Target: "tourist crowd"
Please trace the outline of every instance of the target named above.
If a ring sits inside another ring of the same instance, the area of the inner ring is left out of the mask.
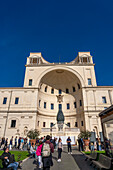
[[[106,149],[104,148],[104,144],[105,143],[101,142],[100,138],[96,138],[96,140],[94,141],[90,141],[89,139],[89,145],[88,146],[89,150],[94,151],[95,150],[100,151]],[[81,138],[78,139],[79,151],[84,151],[85,149],[85,144],[83,139]]]
[[[11,158],[11,154],[10,154],[9,150],[13,149],[17,149],[24,150],[25,148],[29,151],[30,155],[35,157],[37,165],[39,166],[39,168],[40,170],[43,166],[43,170],[49,170],[51,165],[53,167],[52,154],[56,149],[58,152],[58,162],[61,162],[61,158],[63,147],[62,140],[60,137],[59,139],[54,137],[54,139],[52,139],[48,134],[45,138],[45,136],[40,138],[40,139],[33,140],[29,140],[26,138],[20,138],[22,137],[17,138],[17,135],[14,139],[12,135],[12,137],[8,143],[8,138],[5,139],[5,138],[0,139],[0,149],[3,149],[4,151],[4,152],[0,158],[4,160],[4,165],[8,167],[12,167],[15,169],[13,170],[17,170],[17,169],[19,165],[14,159],[10,163]],[[70,137],[69,136],[66,141],[67,142],[68,150],[68,154],[72,154],[71,141]],[[6,163],[7,161],[7,165]]]
[[[8,142],[8,138],[5,139],[5,138],[0,139],[0,149],[3,149],[4,151],[2,158],[4,157],[8,159],[10,155],[9,152],[9,150],[15,149],[22,150],[28,150],[28,151],[32,157],[33,155],[40,170],[43,166],[43,170],[49,170],[51,165],[53,167],[52,154],[56,149],[58,152],[58,162],[61,162],[61,158],[63,149],[63,145],[62,140],[61,138],[56,138],[52,139],[49,135],[46,136],[39,138],[41,139],[30,140],[26,138],[22,138],[22,137],[17,138],[17,135],[14,139],[13,137],[13,135],[9,141]],[[101,142],[99,138],[97,138],[95,142],[90,141],[89,140],[88,147],[91,151],[98,150],[100,151],[105,148],[104,147],[103,143]],[[83,139],[81,138],[78,139],[79,151],[84,151],[85,149],[85,144]],[[67,145],[68,154],[72,154],[72,150],[71,143],[72,142],[70,137],[69,137],[66,139]],[[14,161],[12,163],[13,164],[8,164],[9,168],[11,166],[16,168],[13,170],[16,170],[19,164]]]
[[[28,145],[28,139],[27,138],[19,137],[18,139],[16,135],[15,139],[12,135],[11,139],[6,138],[2,137],[4,138],[0,138],[0,149],[2,149],[8,146],[9,146],[9,150],[12,150],[13,148],[21,150],[24,150],[24,147]]]

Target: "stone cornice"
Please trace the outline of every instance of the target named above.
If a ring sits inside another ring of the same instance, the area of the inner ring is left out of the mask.
[[[76,64],[66,63],[68,64],[64,63],[57,63],[59,64],[53,63],[54,64],[51,63],[49,64],[44,64],[30,65],[25,65],[25,67],[36,67],[49,66],[58,66],[56,65],[60,66],[58,65],[63,66],[94,66],[96,65],[91,63],[85,64],[87,63],[83,64],[77,63]]]

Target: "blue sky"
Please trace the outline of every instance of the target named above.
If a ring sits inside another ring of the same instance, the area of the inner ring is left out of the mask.
[[[74,59],[79,51],[90,51],[94,61],[96,65],[95,66],[97,81],[98,85],[113,85],[113,43],[113,1],[111,0],[107,1],[103,0],[96,1],[90,0],[83,0],[79,1],[75,0],[69,0],[71,1],[63,0],[1,0],[0,3],[0,81],[0,87],[19,87],[23,86],[25,70],[26,59],[29,55],[30,52],[42,52],[43,57],[50,62],[58,62],[60,57],[61,62],[70,61]]]

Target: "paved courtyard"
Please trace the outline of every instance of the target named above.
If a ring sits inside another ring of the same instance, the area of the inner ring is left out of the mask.
[[[58,155],[57,151],[54,152],[53,157],[53,162],[54,164],[52,168],[51,166],[51,170],[84,170],[82,169],[87,170],[93,170],[93,169],[90,165],[89,167],[89,163],[85,161],[85,157],[81,154],[82,153],[76,150],[78,149],[73,148],[73,153],[72,155],[67,153],[67,148],[64,148],[63,152],[62,153],[62,162],[58,163],[57,161],[57,157]],[[38,170],[36,163],[34,158],[29,158],[29,159],[25,161],[22,165],[22,169],[25,170]]]

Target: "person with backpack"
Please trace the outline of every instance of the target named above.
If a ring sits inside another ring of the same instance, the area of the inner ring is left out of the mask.
[[[42,158],[43,166],[43,170],[50,170],[50,166],[53,166],[52,155],[53,152],[54,154],[54,147],[52,143],[50,141],[50,136],[48,135],[46,136],[46,140],[43,144],[42,151]]]
[[[44,142],[40,141],[37,148],[36,153],[36,155],[38,156],[38,160],[39,168],[40,170],[42,166],[42,155],[41,155],[43,143]]]
[[[58,160],[56,161],[61,162],[61,155],[63,148],[63,146],[61,138],[59,138],[58,145]]]

